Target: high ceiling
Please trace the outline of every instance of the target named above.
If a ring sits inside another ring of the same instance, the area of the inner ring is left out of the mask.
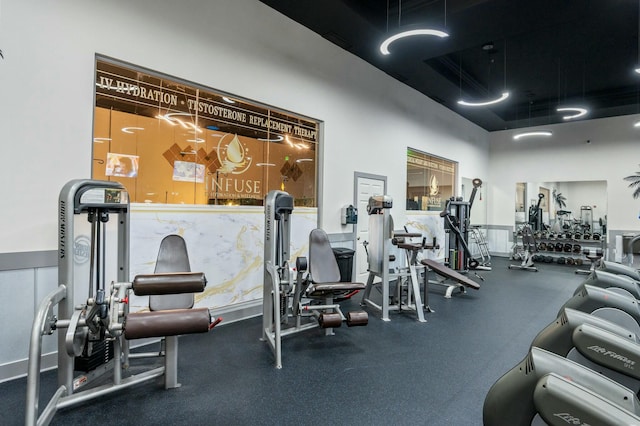
[[[639,91],[640,77],[634,70],[639,63],[639,0],[382,0],[261,0],[266,4],[339,46],[489,131],[518,128],[563,122],[564,113],[558,112],[557,107],[584,106],[591,111],[580,120],[640,113]],[[415,36],[396,41],[389,47],[390,55],[381,55],[379,45],[389,35],[419,26],[445,30],[450,37]],[[461,106],[456,102],[461,99],[477,101],[497,98],[507,89],[511,96],[503,103],[482,107]]]

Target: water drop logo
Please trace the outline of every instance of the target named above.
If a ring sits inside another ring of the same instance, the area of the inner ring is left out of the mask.
[[[247,155],[247,149],[243,146],[238,137],[237,134],[232,135],[228,133],[219,139],[217,154],[221,167],[217,170],[221,173],[242,174],[251,166],[252,158]]]
[[[439,183],[435,175],[432,175],[432,176],[430,180],[430,186],[429,190],[430,192],[430,196],[437,196],[439,192]]]

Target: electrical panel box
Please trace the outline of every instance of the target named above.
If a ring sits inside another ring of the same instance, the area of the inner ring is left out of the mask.
[[[341,225],[352,224],[356,224],[357,222],[358,214],[357,209],[352,205],[342,207],[341,212]]]

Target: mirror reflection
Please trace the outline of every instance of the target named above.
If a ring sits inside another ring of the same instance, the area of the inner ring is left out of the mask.
[[[528,223],[534,231],[548,231],[556,233],[598,233],[606,236],[607,200],[607,181],[573,181],[571,182],[522,182],[516,183],[516,193],[515,218],[516,230]]]

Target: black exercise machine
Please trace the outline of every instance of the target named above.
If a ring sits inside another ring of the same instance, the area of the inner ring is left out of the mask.
[[[472,180],[473,188],[469,201],[463,201],[462,197],[451,197],[446,203],[444,209],[440,214],[444,221],[445,232],[448,234],[447,243],[445,247],[448,257],[445,264],[453,270],[462,271],[466,271],[470,269],[477,269],[490,270],[489,267],[481,266],[479,261],[474,258],[468,245],[470,224],[470,214],[477,191],[482,186],[482,181],[477,178]]]
[[[544,198],[544,194],[540,193],[538,195],[538,202],[534,207],[533,205],[529,207],[529,217],[528,222],[531,227],[534,231],[540,231],[544,230],[542,208],[540,207],[541,203]]]

